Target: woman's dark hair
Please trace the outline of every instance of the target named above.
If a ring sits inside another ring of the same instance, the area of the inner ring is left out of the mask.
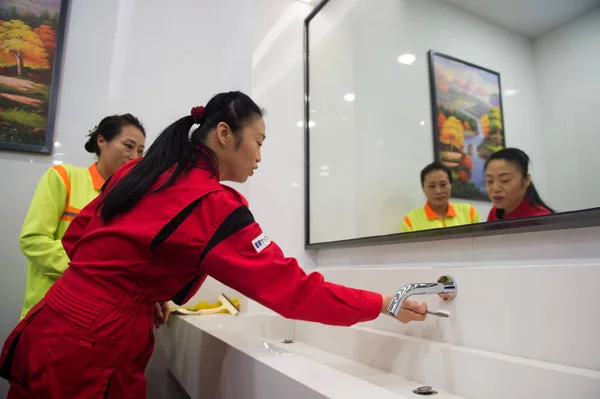
[[[85,145],[86,151],[100,155],[100,149],[98,145],[98,137],[102,136],[106,141],[110,141],[120,134],[123,128],[127,126],[133,126],[139,129],[145,137],[146,135],[144,128],[139,119],[131,114],[127,113],[128,114],[107,116],[101,120],[100,124],[93,129],[88,136],[89,138]]]
[[[505,148],[492,154],[485,164],[486,171],[491,161],[496,160],[504,160],[511,163],[517,167],[521,172],[523,179],[526,179],[529,174],[529,169],[530,157],[523,151],[516,148]],[[556,212],[546,204],[542,199],[534,185],[531,181],[526,191],[526,196],[530,204],[538,208],[547,208],[552,214]]]
[[[445,172],[448,176],[448,179],[451,184],[453,183],[452,173],[451,173],[450,169],[445,166],[440,162],[439,161],[435,161],[425,167],[421,172],[420,176],[421,184],[422,188],[424,185],[425,179],[428,174],[435,171],[441,171]]]
[[[118,215],[126,212],[135,206],[140,200],[151,188],[159,177],[173,167],[175,167],[168,180],[155,191],[160,191],[169,187],[183,173],[191,169],[196,165],[198,158],[202,158],[212,166],[213,173],[217,173],[215,166],[216,157],[204,144],[209,133],[221,122],[226,123],[231,129],[236,138],[237,146],[241,143],[242,137],[238,134],[241,128],[255,118],[263,116],[264,111],[247,95],[239,91],[216,94],[206,105],[202,116],[195,120],[192,115],[185,116],[169,126],[160,134],[147,151],[143,159],[107,193],[100,204],[102,217],[106,223]],[[192,132],[190,138],[190,131],[195,124],[200,125]]]

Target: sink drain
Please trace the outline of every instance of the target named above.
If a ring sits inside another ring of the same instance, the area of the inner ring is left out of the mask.
[[[422,386],[417,388],[412,392],[418,395],[434,395],[438,393],[437,391],[433,390],[431,386]]]

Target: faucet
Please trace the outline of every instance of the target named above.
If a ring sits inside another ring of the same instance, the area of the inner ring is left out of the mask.
[[[449,301],[455,298],[457,293],[457,285],[455,280],[450,276],[445,275],[440,277],[437,283],[414,283],[405,285],[398,290],[393,297],[387,309],[388,313],[393,316],[397,316],[405,300],[412,295],[437,294],[445,301]]]

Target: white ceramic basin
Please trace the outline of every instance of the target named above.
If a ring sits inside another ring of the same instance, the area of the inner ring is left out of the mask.
[[[179,317],[171,323],[170,330],[190,330],[178,339],[180,348],[171,354],[169,368],[191,397],[227,397],[225,383],[209,389],[210,394],[206,392],[207,385],[219,379],[214,375],[208,380],[202,370],[220,368],[219,377],[232,374],[244,375],[261,380],[260,384],[264,389],[265,384],[280,388],[286,397],[297,392],[299,398],[359,398],[398,399],[419,398],[411,391],[427,383],[413,381],[361,362],[356,356],[344,356],[341,344],[332,353],[312,344],[324,329],[335,337],[340,332],[345,333],[346,340],[350,337],[347,333],[356,329],[328,327],[312,323],[291,322],[280,317],[267,315],[243,315],[236,317],[216,315],[212,316],[191,316]],[[193,364],[193,356],[189,356],[193,343],[181,344],[183,336],[198,335],[200,344],[203,348],[198,354],[200,365]],[[211,358],[215,359],[220,356],[239,357],[245,360],[226,361],[218,366],[207,364],[202,359]],[[273,375],[261,377],[264,373],[257,373],[256,368],[248,359],[277,371]],[[243,389],[244,398],[256,398],[275,397],[273,392],[249,395],[252,389]],[[356,354],[376,353],[380,347],[347,348]],[[246,369],[235,372],[224,370],[224,365],[246,363]],[[461,399],[457,396],[448,394],[434,386],[438,399]],[[226,378],[230,385],[257,385],[256,381],[241,381],[242,377],[234,381]],[[290,333],[290,322],[294,327],[294,343],[282,343]],[[194,374],[203,376],[201,383],[193,378]],[[208,340],[213,341],[212,345],[201,345]],[[217,340],[227,345],[216,344]]]
[[[280,395],[296,398],[339,398],[416,399],[420,397],[412,391],[421,386],[428,385],[438,392],[435,399],[483,398],[488,399],[522,399],[529,398],[562,399],[566,398],[591,399],[600,397],[600,372],[510,356],[411,337],[360,326],[346,328],[303,322],[291,322],[278,316],[266,315],[214,316],[188,316],[174,318],[168,330],[175,347],[170,356],[169,368],[191,397],[252,398],[276,398]],[[282,342],[291,335],[294,342],[289,344]],[[208,378],[206,370],[212,370]]]

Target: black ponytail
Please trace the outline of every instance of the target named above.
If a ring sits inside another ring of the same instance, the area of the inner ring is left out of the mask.
[[[216,173],[215,162],[216,158],[210,149],[204,145],[208,134],[221,122],[227,123],[240,143],[241,139],[236,135],[242,126],[253,118],[263,116],[263,110],[256,105],[252,99],[243,93],[237,91],[218,94],[211,99],[206,105],[203,116],[196,120],[191,115],[183,117],[166,128],[152,144],[141,161],[111,189],[106,194],[99,205],[103,220],[107,223],[118,215],[126,212],[133,208],[150,189],[159,177],[173,167],[176,167],[167,181],[155,191],[161,191],[172,185],[179,176],[195,166],[199,158],[205,159],[213,168],[213,173]],[[190,131],[195,123],[200,125],[193,131],[190,138]]]
[[[493,153],[484,165],[486,170],[491,160],[504,160],[512,163],[518,167],[521,170],[523,178],[526,179],[529,173],[529,166],[530,160],[528,155],[522,150],[515,148],[506,148]],[[526,190],[526,196],[528,201],[531,205],[539,209],[546,208],[553,214],[556,212],[546,204],[542,199],[532,181],[530,184]]]
[[[532,181],[526,191],[526,196],[529,202],[534,206],[538,208],[544,208],[548,209],[553,215],[555,213],[554,209],[553,209],[546,204],[542,199],[534,185]]]

